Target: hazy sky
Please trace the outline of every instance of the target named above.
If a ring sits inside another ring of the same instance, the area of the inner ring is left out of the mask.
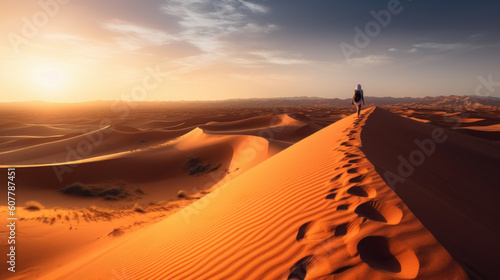
[[[482,95],[500,96],[500,1],[372,0],[368,1],[350,0],[112,0],[2,0],[0,6],[1,101],[39,100],[69,102],[101,99],[158,100],[191,100],[291,96],[315,96],[333,98],[349,98],[355,85],[361,82],[367,96],[394,96],[473,95],[477,88]],[[489,78],[490,86],[481,87]]]

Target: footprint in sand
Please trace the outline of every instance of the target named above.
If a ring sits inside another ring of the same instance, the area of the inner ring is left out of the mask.
[[[335,230],[334,236],[338,236],[337,237],[341,236],[345,236],[347,234],[348,230],[348,223],[343,223],[345,224],[338,225],[335,229]]]
[[[338,242],[347,242],[359,233],[361,223],[360,219],[356,219],[350,222],[328,227],[328,235],[320,240],[323,240],[315,245],[314,250],[315,254],[304,257],[295,263],[289,270],[288,279],[300,280],[303,279],[314,279],[328,275],[338,274],[353,266],[348,266],[349,261],[340,261],[337,259],[333,259],[331,254],[333,249],[338,247]],[[308,232],[314,230],[313,222],[309,222],[304,224],[299,231],[301,238],[297,238],[299,241],[307,236]],[[325,224],[321,226],[316,226],[316,229],[320,229],[323,233]]]
[[[301,280],[305,279],[307,272],[307,266],[311,261],[313,257],[314,256],[306,256],[295,263],[290,269],[290,273],[287,279],[288,280]]]
[[[304,224],[299,228],[296,239],[299,242],[304,239],[309,240],[323,240],[333,235],[334,233],[335,227],[324,221],[318,220],[320,221],[311,221]]]
[[[358,216],[363,217],[369,220],[383,223],[392,224],[392,225],[400,223],[403,216],[403,212],[398,207],[384,204],[380,202],[374,201],[371,201],[358,205],[354,211]]]
[[[337,237],[342,237],[345,239],[349,239],[353,237],[359,233],[361,223],[362,223],[360,219],[356,219],[350,222],[341,224],[336,226],[335,229],[334,236]]]
[[[338,180],[342,175],[342,173],[339,174],[335,176],[335,177],[330,180],[330,182],[333,182]]]
[[[343,161],[348,161],[348,160],[360,158],[360,156],[355,154],[349,153],[345,153],[345,156],[340,160]]]
[[[305,235],[307,228],[311,222],[308,222],[304,224],[299,228],[296,239],[298,241],[302,240],[305,236]]]
[[[336,198],[337,194],[338,193],[330,193],[332,194],[328,194],[326,197],[327,200],[334,200]]]
[[[357,247],[361,260],[367,264],[372,268],[379,271],[391,273],[391,278],[406,279],[414,279],[418,274],[420,263],[413,250],[400,243],[382,236],[368,236],[359,241]]]
[[[360,159],[352,159],[347,162],[351,164],[358,163],[362,160]]]
[[[339,145],[347,147],[351,147],[354,145],[350,144],[348,143],[350,142],[344,142]]]
[[[389,248],[388,239],[382,236],[369,236],[362,239],[357,245],[357,249],[363,262],[367,263],[371,267],[375,269],[384,270],[396,273],[401,272],[402,268],[399,262],[392,253]]]
[[[350,204],[342,204],[344,205],[340,205],[337,207],[337,211],[345,211],[349,209]]]
[[[345,153],[345,158],[348,158],[359,157],[359,155],[350,153]]]
[[[363,180],[367,177],[363,175],[358,175],[358,176],[351,178],[347,181],[350,183],[359,183],[363,182]]]
[[[348,179],[344,179],[341,183],[340,180],[343,174],[341,173],[332,178],[327,184],[327,187],[331,187],[332,183],[334,183],[334,187],[329,189],[329,193],[324,199],[338,201],[346,197],[346,193],[354,196],[374,198],[376,195],[376,189],[363,185],[357,185],[360,184],[365,184],[370,182],[371,180],[364,175],[359,175]],[[361,168],[351,168],[346,171],[347,174],[353,174],[349,176],[358,174],[361,170],[362,173],[368,172],[366,168],[359,169]],[[351,163],[343,166],[347,168],[351,166]],[[339,184],[336,182],[340,182],[341,188]],[[353,186],[351,185],[356,184]]]
[[[343,188],[334,188],[328,191],[331,192],[324,198],[327,200],[331,200],[338,201],[342,200],[347,199],[346,193],[346,189],[345,187]],[[341,210],[343,210],[342,208]]]
[[[377,193],[375,189],[367,186],[360,186],[356,185],[348,189],[347,192],[349,194],[355,196],[371,198],[377,197],[376,196]]]
[[[362,168],[356,167],[355,168],[351,168],[347,170],[347,173],[350,174],[363,174],[367,173],[368,170],[366,168]]]

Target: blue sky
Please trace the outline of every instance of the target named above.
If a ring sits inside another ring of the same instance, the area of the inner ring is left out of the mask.
[[[499,1],[467,1],[393,0],[387,1],[223,0],[210,1],[206,0],[105,0],[57,0],[33,1],[10,1],[0,3],[2,19],[0,48],[2,57],[1,82],[2,101],[44,100],[69,102],[101,99],[162,100],[197,100],[260,97],[299,96],[316,96],[334,98],[349,98],[355,85],[361,82],[368,96],[398,96],[472,95],[484,79],[500,81],[500,38]],[[500,89],[487,91],[494,96],[499,96]]]

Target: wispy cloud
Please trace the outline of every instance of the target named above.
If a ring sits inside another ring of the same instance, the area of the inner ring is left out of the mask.
[[[355,67],[360,67],[373,66],[377,65],[386,64],[390,62],[390,58],[388,56],[384,55],[368,55],[368,56],[351,59],[347,62],[351,65]]]
[[[113,44],[108,43],[97,40],[87,37],[79,35],[62,33],[48,33],[44,34],[44,38],[52,42],[59,44],[63,44],[69,47],[69,52],[73,53],[78,55],[80,61],[96,61],[114,56],[117,52]]]
[[[261,25],[254,23],[248,23],[242,27],[238,30],[234,29],[235,32],[245,34],[251,33],[255,34],[262,33],[269,33],[273,31],[279,30],[278,26],[274,24],[269,24]]]
[[[441,52],[446,53],[450,53],[462,51],[469,51],[487,48],[498,48],[500,45],[500,43],[496,42],[492,43],[485,43],[481,44],[481,43],[476,42],[474,43],[453,43],[449,44],[437,43],[426,43],[414,44],[412,49],[409,51],[415,50],[411,52],[416,52],[419,50],[427,50]],[[480,40],[476,38],[481,35],[476,34],[472,36],[473,38],[469,37],[468,41],[476,40]]]
[[[285,65],[304,64],[312,62],[309,60],[287,57],[282,52],[270,51],[255,51],[249,53],[262,59],[266,62],[273,64]]]
[[[413,47],[415,48],[419,48],[430,49],[440,51],[447,51],[465,49],[470,47],[471,45],[470,44],[458,43],[446,44],[438,43],[434,43],[430,42],[432,43],[424,43],[414,44]]]
[[[178,18],[178,22],[182,29],[178,34],[181,40],[185,40],[206,52],[218,51],[225,46],[221,37],[230,35],[254,33],[252,34],[267,33],[279,29],[276,25],[267,23],[263,24],[257,22],[252,19],[251,15],[268,13],[270,9],[262,5],[253,3],[248,1],[236,0],[213,1],[207,0],[168,0],[166,4],[162,5],[160,9],[164,14]]]
[[[246,1],[240,0],[238,1],[243,4],[245,8],[246,8],[255,13],[265,14],[269,12],[269,8],[262,5]]]
[[[468,37],[467,40],[472,41],[482,40],[484,37],[484,33],[478,33],[474,34]]]
[[[160,30],[149,28],[132,23],[116,19],[105,22],[102,26],[106,29],[115,32],[121,35],[114,38],[118,44],[123,50],[127,51],[131,51],[139,49],[147,46],[154,45],[162,45],[176,40],[176,37],[169,34]]]
[[[125,53],[133,53],[140,49],[151,46],[160,46],[177,41],[176,37],[161,30],[145,27],[138,24],[115,19],[102,22],[102,28],[116,35],[110,37],[109,40],[98,40],[88,36],[64,33],[50,33],[44,34],[44,38],[58,44],[62,44],[66,46],[68,51],[74,54],[78,54],[79,59],[88,61],[106,59],[119,56]]]
[[[412,48],[408,50],[407,49],[407,53],[416,53],[418,50],[416,48]]]

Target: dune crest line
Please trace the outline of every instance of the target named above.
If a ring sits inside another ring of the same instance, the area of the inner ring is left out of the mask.
[[[364,110],[360,118],[351,115],[302,140],[286,150],[263,162],[223,186],[217,194],[211,193],[200,199],[207,206],[196,215],[191,216],[188,225],[179,212],[160,222],[116,239],[123,240],[95,250],[40,277],[40,279],[74,279],[85,276],[95,279],[111,279],[117,270],[134,279],[354,279],[358,277],[369,279],[407,279],[441,277],[450,277],[454,279],[468,279],[466,274],[377,173],[360,148],[364,145],[360,137],[366,122],[374,111],[372,107]]]

